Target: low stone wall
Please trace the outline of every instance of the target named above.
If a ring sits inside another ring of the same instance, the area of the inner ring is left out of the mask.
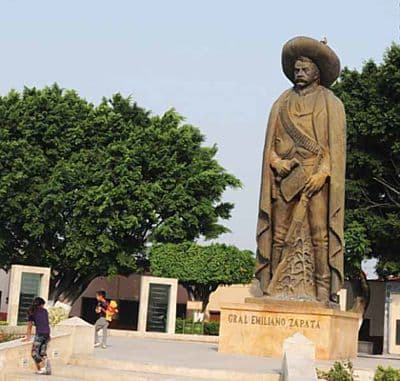
[[[23,342],[19,340],[12,341],[0,344],[0,381],[4,381],[5,374],[9,371],[12,371],[18,369],[34,369],[34,364],[31,358],[31,342]],[[70,360],[72,353],[71,336],[73,335],[65,333],[66,334],[60,334],[53,336],[48,350],[48,354],[50,359],[56,362],[66,363]]]
[[[94,328],[90,325],[82,320],[77,318],[72,318],[60,323],[52,331],[52,335],[48,350],[48,356],[52,362],[66,364],[70,362],[72,356],[77,355],[89,355],[93,353],[94,333]],[[16,340],[0,344],[0,381],[4,381],[6,373],[21,369],[34,369],[34,364],[31,358],[31,342],[22,342],[22,340]],[[16,327],[6,326],[4,332],[23,334],[26,332],[26,327]]]

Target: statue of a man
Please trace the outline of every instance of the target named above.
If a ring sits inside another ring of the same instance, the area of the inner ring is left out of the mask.
[[[268,124],[264,153],[257,234],[258,260],[256,273],[265,295],[279,298],[316,300],[327,305],[335,300],[343,281],[343,258],[344,252],[343,231],[344,209],[345,152],[346,148],[345,114],[343,104],[328,88],[337,78],[340,72],[340,62],[337,56],[325,43],[306,37],[297,37],[285,43],[282,53],[282,66],[285,74],[295,85],[283,93],[273,105]]]

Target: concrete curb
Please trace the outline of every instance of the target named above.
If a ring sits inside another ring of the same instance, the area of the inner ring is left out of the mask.
[[[135,338],[142,338],[163,340],[170,341],[194,342],[218,344],[219,340],[218,336],[193,335],[185,334],[174,334],[151,332],[146,332],[132,331],[111,329],[109,331],[109,335],[114,337]]]
[[[80,367],[88,369],[107,370],[111,372],[116,371],[135,372],[147,374],[155,374],[167,376],[172,376],[185,377],[188,379],[195,379],[237,381],[280,381],[281,377],[280,373],[250,373],[238,371],[234,371],[227,369],[212,369],[169,365],[129,362],[125,361],[111,360],[100,358],[94,358],[89,356],[73,357],[69,363],[74,367]]]

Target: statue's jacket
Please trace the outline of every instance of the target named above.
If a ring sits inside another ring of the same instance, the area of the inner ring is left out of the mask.
[[[309,112],[304,119],[311,118],[310,123],[306,123],[304,127],[313,126],[313,130],[305,131],[323,149],[324,153],[319,164],[319,170],[329,175],[328,181],[329,193],[329,219],[328,223],[329,235],[329,263],[331,270],[331,293],[333,294],[339,291],[343,282],[343,266],[344,244],[343,232],[344,212],[344,197],[346,150],[346,127],[344,107],[341,101],[327,88],[319,86],[312,101],[313,105],[308,105]],[[271,157],[276,153],[281,158],[289,159],[296,157],[305,162],[310,154],[306,149],[296,148],[291,138],[286,133],[282,123],[282,110],[291,109],[296,112],[294,107],[290,105],[294,94],[294,89],[289,89],[281,95],[272,107],[268,123],[263,158],[262,175],[258,221],[257,228],[257,242],[258,270],[268,266],[271,260],[272,244],[271,207],[273,195],[276,191],[274,176],[271,166]]]

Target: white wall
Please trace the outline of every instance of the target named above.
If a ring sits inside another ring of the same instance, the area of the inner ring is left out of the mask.
[[[246,298],[253,297],[261,297],[262,295],[258,280],[253,280],[251,284],[244,285],[238,284],[227,286],[219,286],[217,290],[211,294],[209,303],[207,307],[207,312],[213,311],[218,312],[221,310],[221,305],[229,303],[244,303]]]
[[[8,297],[9,291],[9,274],[4,271],[5,270],[0,270],[0,289],[2,296],[1,294],[0,312],[4,312],[3,313],[7,312],[7,307],[6,301]]]

